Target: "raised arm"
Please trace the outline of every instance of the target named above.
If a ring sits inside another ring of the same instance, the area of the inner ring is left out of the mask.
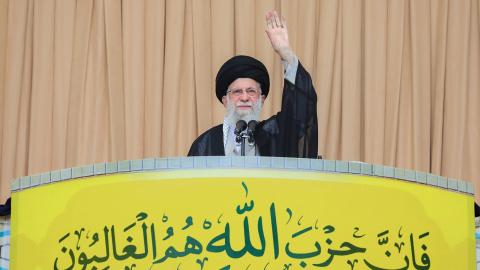
[[[271,136],[270,143],[271,152],[267,155],[277,156],[311,158],[317,158],[318,133],[317,114],[316,108],[317,96],[310,76],[300,63],[290,47],[287,27],[285,19],[280,17],[276,11],[271,11],[266,13],[266,20],[267,26],[265,31],[275,52],[281,57],[285,70],[284,76],[285,76],[281,110],[277,115],[272,117],[263,128],[266,132],[273,131],[274,136]]]
[[[272,47],[277,54],[281,57],[281,59],[291,64],[295,61],[295,55],[291,49],[289,43],[287,26],[286,21],[284,17],[280,17],[276,11],[269,11],[266,15],[266,29],[265,31],[271,43]]]

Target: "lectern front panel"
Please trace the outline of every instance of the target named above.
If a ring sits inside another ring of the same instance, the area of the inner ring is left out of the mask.
[[[418,177],[399,179],[376,175],[372,166],[367,174],[362,173],[362,163],[357,171],[348,166],[329,169],[326,160],[320,169],[310,160],[283,160],[283,165],[275,166],[279,160],[271,159],[266,167],[259,160],[250,167],[247,159],[241,166],[222,166],[222,159],[215,166],[197,166],[194,159],[178,159],[178,164],[160,169],[151,167],[134,170],[131,161],[127,169],[123,170],[120,163],[109,173],[107,163],[100,172],[97,167],[64,170],[50,173],[50,181],[42,181],[42,175],[29,178],[29,187],[20,180],[20,188],[13,193],[11,268],[15,270],[34,269],[213,269],[419,269],[474,269],[475,257],[474,248],[473,197],[469,194],[442,187],[429,185],[427,181],[430,175],[425,174],[425,183]]]

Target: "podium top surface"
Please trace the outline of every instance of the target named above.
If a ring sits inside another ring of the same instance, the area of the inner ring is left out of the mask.
[[[11,186],[12,192],[52,183],[79,178],[110,174],[127,173],[147,171],[202,169],[258,169],[291,170],[310,171],[317,172],[350,174],[372,176],[401,180],[430,186],[471,195],[474,195],[474,188],[472,183],[460,180],[413,170],[353,161],[273,157],[235,157],[215,156],[201,157],[177,157],[151,158],[135,160],[126,160],[94,164],[63,169],[22,177],[14,180]]]

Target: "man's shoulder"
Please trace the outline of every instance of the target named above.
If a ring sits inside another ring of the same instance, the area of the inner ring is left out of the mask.
[[[219,125],[213,127],[207,130],[197,137],[197,138],[194,142],[194,143],[203,141],[210,137],[214,135],[219,135],[220,132],[223,140],[223,124],[219,124]]]
[[[220,124],[211,128],[204,132],[199,136],[198,136],[192,144],[189,151],[188,156],[197,156],[216,155],[220,155],[223,150],[223,131],[222,124]]]
[[[265,132],[272,134],[277,134],[279,133],[278,120],[278,115],[282,113],[280,112],[275,115],[271,116],[271,117],[260,122],[259,123],[258,125],[259,129]]]

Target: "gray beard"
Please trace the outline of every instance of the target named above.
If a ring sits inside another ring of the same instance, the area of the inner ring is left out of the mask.
[[[259,121],[261,112],[262,106],[261,98],[257,99],[258,100],[254,103],[253,104],[252,109],[253,110],[241,112],[243,111],[237,111],[234,104],[231,101],[227,95],[227,105],[225,117],[226,121],[229,125],[229,126],[234,128],[239,120],[243,120],[248,123],[248,122],[252,120]]]
[[[252,109],[248,111],[237,111],[235,106],[227,96],[227,108],[225,116],[226,123],[233,129],[235,128],[236,124],[239,120],[243,120],[247,122],[247,123],[252,120],[258,121],[259,120],[262,107],[262,103],[260,99],[253,103]],[[225,147],[225,156],[239,156],[240,154],[239,150],[235,141],[235,136],[232,129],[227,136]],[[256,146],[247,144],[246,147],[246,156],[256,156]]]

